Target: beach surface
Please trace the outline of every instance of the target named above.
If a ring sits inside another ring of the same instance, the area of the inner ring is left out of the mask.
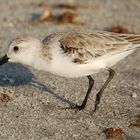
[[[103,94],[99,110],[95,113],[91,114],[95,101],[95,96],[105,81],[108,76],[107,72],[100,73],[91,76],[95,79],[95,84],[88,103],[86,109],[83,111],[66,110],[65,108],[74,103],[81,104],[88,86],[88,81],[86,77],[71,79],[56,76],[46,72],[38,71],[20,64],[8,63],[0,67],[0,140],[105,140],[107,139],[105,131],[108,128],[120,128],[124,134],[118,138],[114,138],[114,140],[140,140],[140,116],[140,94],[140,51],[139,49],[113,67],[116,72],[115,76]],[[126,28],[133,33],[140,33],[140,0],[79,0],[76,1],[72,0],[45,0],[47,1],[39,0],[0,0],[0,45],[1,49],[0,53],[1,57],[6,51],[6,48],[10,40],[18,36],[32,36],[41,39],[53,32],[80,29],[94,29],[92,28],[103,30],[110,27],[119,25]],[[52,8],[53,14],[57,16],[62,13],[68,11],[76,13],[80,22],[84,22],[84,25],[67,23],[39,22],[36,24],[31,24],[31,20],[38,17],[48,6]],[[62,4],[63,3],[73,3],[78,5],[78,8],[61,8],[54,5]]]

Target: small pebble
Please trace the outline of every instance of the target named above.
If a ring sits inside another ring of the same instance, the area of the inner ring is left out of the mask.
[[[2,94],[4,93],[0,94],[0,101],[3,102],[7,102],[11,100],[11,97],[6,94]]]
[[[105,132],[107,139],[114,140],[124,140],[125,136],[125,135],[124,131],[120,128],[108,128],[103,132]]]
[[[132,97],[135,98],[137,97],[137,94],[136,93],[132,93]]]

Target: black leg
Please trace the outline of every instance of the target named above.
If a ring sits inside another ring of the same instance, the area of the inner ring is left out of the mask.
[[[90,75],[86,77],[89,79],[89,85],[88,89],[86,93],[86,95],[81,105],[77,105],[73,107],[70,108],[74,109],[83,110],[86,106],[88,98],[89,98],[89,95],[91,92],[94,82],[93,78],[92,78]]]
[[[106,88],[110,81],[113,79],[115,72],[113,69],[108,68],[109,73],[109,77],[108,78],[98,93],[97,93],[95,102],[95,106],[93,111],[96,112],[96,110],[97,110],[100,103],[101,97],[103,92]]]

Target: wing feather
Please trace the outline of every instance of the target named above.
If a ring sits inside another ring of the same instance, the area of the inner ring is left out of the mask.
[[[73,57],[73,62],[78,63],[86,63],[88,60],[98,58],[108,54],[114,54],[122,51],[129,48],[129,47],[133,44],[123,37],[119,37],[119,35],[114,33],[107,32],[101,31],[97,31],[93,32],[86,32],[88,33],[82,32],[84,33],[77,32],[71,33],[71,32],[62,36],[59,41],[60,41],[60,46],[64,52],[65,53]]]
[[[103,31],[78,32],[70,31],[72,32],[58,33],[52,34],[43,40],[44,44],[51,44],[55,40],[59,41],[60,45],[59,47],[61,48],[64,54],[69,56],[73,58],[73,62],[82,64],[86,63],[90,60],[95,59],[97,59],[106,55],[112,55],[123,52],[123,51],[127,51],[137,48],[135,47],[140,47],[140,35],[128,34],[121,34]]]

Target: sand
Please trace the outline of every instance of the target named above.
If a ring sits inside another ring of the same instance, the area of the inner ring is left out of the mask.
[[[118,127],[124,131],[126,140],[140,140],[140,128],[136,127],[130,127],[129,125],[135,120],[135,116],[140,115],[140,50],[138,50],[112,68],[116,71],[116,75],[105,91],[102,97],[100,108],[97,112],[91,115],[90,113],[93,108],[96,94],[108,76],[108,72],[97,74],[92,76],[95,80],[95,85],[90,97],[87,107],[84,111],[75,112],[74,110],[66,110],[62,108],[68,107],[70,103],[75,103],[80,104],[84,97],[88,84],[88,80],[85,78],[69,79],[52,75],[52,74],[34,70],[35,69],[18,64],[8,63],[0,67],[0,94],[7,94],[10,98],[6,101],[0,101],[0,140],[78,140],[106,140],[106,136],[104,130],[111,127],[115,128]],[[129,29],[129,31],[136,33],[140,33],[140,0],[85,0],[77,0],[76,3],[77,3],[93,7],[91,8],[78,8],[75,12],[79,14],[86,23],[84,26],[69,24],[64,24],[44,23],[32,26],[28,22],[32,15],[40,13],[44,10],[44,7],[39,7],[38,4],[44,0],[0,0],[0,37],[1,57],[8,42],[19,35],[32,36],[42,39],[49,34],[53,32],[81,28],[94,28],[103,29],[111,26],[120,25]],[[62,3],[66,1],[50,0],[45,0],[49,4]],[[63,11],[67,11],[67,9],[62,9],[54,8],[53,10],[56,15]],[[68,2],[74,2],[74,0],[68,0]]]

